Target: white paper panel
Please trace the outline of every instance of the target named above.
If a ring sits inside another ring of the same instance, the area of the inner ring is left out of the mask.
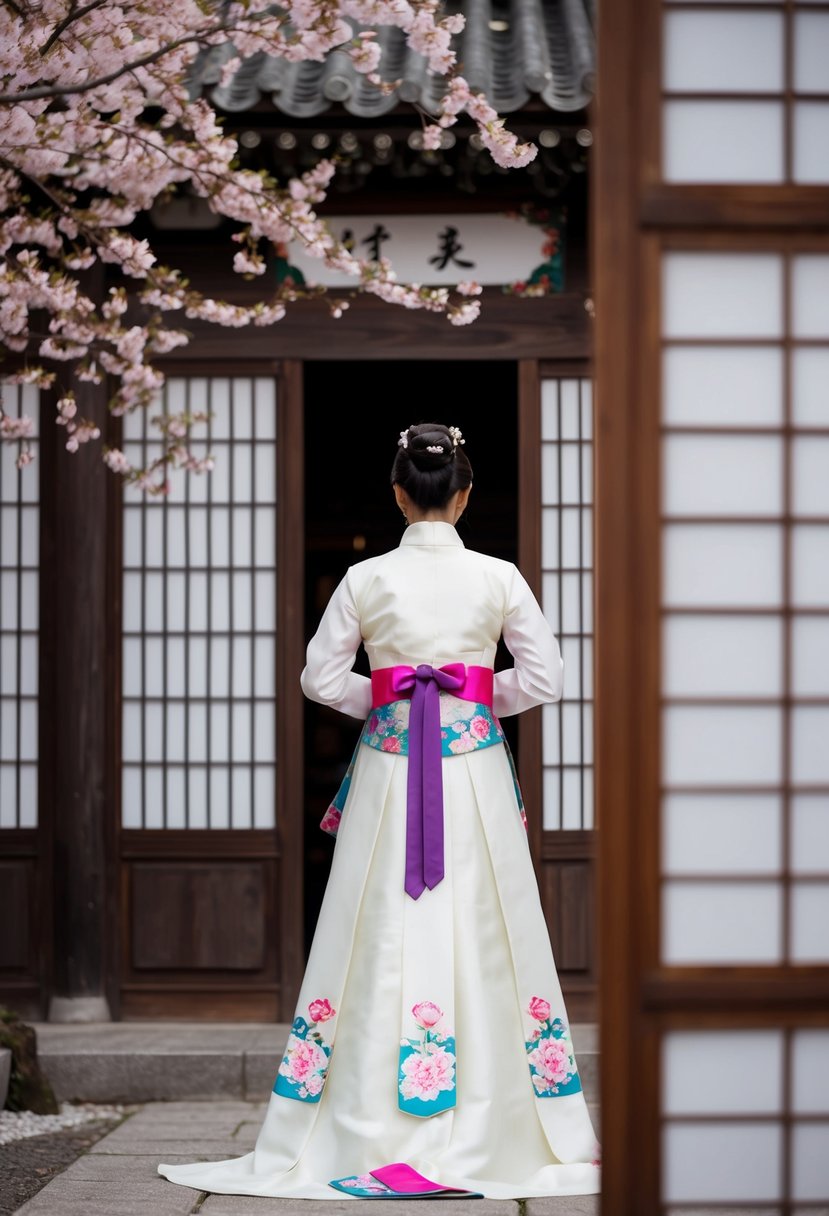
[[[725,436],[669,435],[663,441],[663,509],[667,515],[773,515],[782,512],[783,443],[781,438],[770,436]]]
[[[251,439],[252,432],[253,382],[245,378],[239,378],[231,381],[231,398],[230,425],[234,440],[242,440]]]
[[[829,879],[826,881],[801,881],[793,883],[791,891],[791,958],[795,963],[829,964]]]
[[[560,450],[558,445],[543,444],[541,455],[541,476],[542,504],[546,506],[550,505],[555,506],[560,500],[559,458]]]
[[[806,347],[792,350],[793,423],[798,426],[824,427],[829,428],[829,347]]]
[[[776,707],[710,705],[706,706],[672,706],[663,710],[663,761],[664,779],[668,784],[687,785],[771,784],[779,781],[781,774],[781,710]]]
[[[784,180],[784,108],[781,101],[742,101],[672,100],[663,103],[663,175],[666,181],[674,183],[698,182],[751,184],[780,183]]]
[[[802,338],[829,338],[829,254],[804,254],[792,258],[792,329],[794,336]]]
[[[676,1031],[667,1033],[663,1039],[662,1070],[662,1111],[670,1115],[763,1113],[776,1114],[782,1112],[782,1080],[783,1036],[778,1030],[738,1030]]]
[[[813,184],[824,185],[829,183],[829,102],[797,102],[794,106],[794,138],[793,173],[795,182],[802,184]]]
[[[255,502],[272,504],[276,502],[276,446],[271,443],[265,443],[258,440],[253,450],[253,469],[254,483],[252,487],[252,496]]]
[[[829,1029],[801,1029],[794,1032],[792,1047],[792,1108],[795,1113],[829,1114]]]
[[[792,474],[793,510],[796,515],[818,515],[829,517],[829,437],[809,436],[793,439],[792,444]]]
[[[829,607],[829,526],[797,526],[792,529],[793,573],[793,602],[801,607]]]
[[[662,902],[662,959],[666,965],[780,963],[782,956],[781,904],[782,894],[779,884],[771,882],[686,881],[680,882],[669,879],[664,884]]]
[[[783,634],[781,619],[772,617],[711,615],[697,616],[666,616],[663,627],[663,691],[668,696],[779,696],[782,691],[782,656]]]
[[[674,252],[665,255],[663,262],[663,332],[666,337],[779,337],[782,333],[782,259],[778,254]]]
[[[669,525],[663,529],[663,602],[668,606],[777,606],[782,602],[782,529],[775,525],[709,525]],[[825,580],[829,592],[829,573]]]
[[[669,1202],[710,1201],[755,1201],[779,1198],[781,1193],[782,1132],[779,1123],[730,1124],[701,1122],[691,1125],[669,1124],[663,1132],[663,1198]]]
[[[662,869],[667,874],[769,873],[779,869],[781,861],[780,829],[781,799],[775,795],[669,794],[662,801]]]
[[[215,829],[225,829],[231,827],[230,810],[227,773],[227,768],[223,764],[218,766],[211,766],[208,773],[208,779],[210,794],[211,827]]]
[[[234,761],[247,763],[252,760],[251,709],[249,703],[233,703],[231,707],[232,739],[232,753]]]
[[[781,91],[783,86],[783,18],[778,13],[718,12],[676,12],[667,14],[664,22],[663,87],[671,91],[758,93]]]
[[[722,427],[761,426],[778,426],[783,414],[783,354],[779,347],[704,347],[667,347],[662,364],[662,418],[672,426]]]
[[[269,828],[274,826],[276,813],[275,770],[272,766],[259,766],[254,771],[254,828]]]
[[[592,510],[586,507],[545,507],[542,512],[542,565],[544,570],[590,568],[592,564]]]
[[[20,828],[33,828],[37,826],[38,820],[38,769],[36,764],[22,765],[19,772],[20,782]]]
[[[829,873],[829,795],[815,795],[795,795],[791,805],[791,867],[794,873]]]
[[[125,509],[125,545],[132,572],[125,576],[126,623],[137,636],[124,638],[124,689],[150,698],[143,719],[138,705],[125,702],[124,721],[135,762],[146,762],[146,795],[141,806],[141,771],[124,766],[124,821],[134,826],[248,827],[274,824],[274,719],[272,703],[252,703],[246,698],[275,696],[275,454],[275,397],[272,377],[188,380],[178,377],[169,382],[167,409],[212,409],[211,434],[198,450],[214,450],[218,463],[213,477],[184,479],[165,503],[139,503]],[[143,554],[156,569],[141,570]],[[257,638],[248,637],[256,613]],[[141,666],[146,672],[146,688],[141,688]]]
[[[582,630],[589,633],[592,629],[592,575],[585,573],[580,575],[576,573],[550,574],[545,573],[542,577],[542,605],[545,615],[555,633],[576,633]]]
[[[231,795],[234,827],[247,829],[253,827],[253,798],[251,794],[251,773],[249,768],[236,766],[231,771]]]
[[[792,1192],[795,1199],[803,1201],[821,1201],[829,1206],[829,1154],[826,1149],[829,1142],[829,1118],[825,1121],[796,1126],[793,1132],[793,1175]],[[822,1216],[827,1208],[823,1208],[816,1216]]]
[[[592,698],[592,640],[588,638],[564,638],[559,641],[564,663],[564,698],[573,700],[583,697],[587,699]]]
[[[23,629],[36,631],[39,627],[39,574],[35,571],[25,571],[20,577],[21,602],[20,609],[20,624]]]
[[[255,687],[255,696],[260,697],[273,697],[275,693],[275,643],[273,637],[261,636],[256,638],[255,645],[256,664],[254,673]]]
[[[560,380],[543,380],[541,386],[541,437],[543,441],[563,439],[589,439],[592,435],[592,386],[589,380],[564,379]],[[559,428],[559,401],[561,416],[561,425]]]
[[[795,696],[829,696],[829,615],[795,617],[792,626],[792,686]]]
[[[230,435],[230,382],[227,378],[217,377],[210,380],[209,407],[212,414],[210,425],[211,438],[218,439],[227,439]],[[202,382],[194,379],[191,383],[191,391],[194,396],[198,396],[203,391],[205,403],[207,400],[206,382],[203,382],[206,388],[202,389]]]
[[[257,440],[276,440],[276,406],[275,383],[271,377],[256,377],[254,384],[255,422]]]
[[[208,724],[208,707],[206,702],[190,703],[188,716],[189,722],[189,735],[188,739],[190,760],[199,763],[207,762],[209,755]]]
[[[829,13],[825,12],[801,13],[794,16],[794,88],[799,92],[829,94]]]
[[[829,707],[800,705],[793,708],[791,715],[792,779],[795,784],[829,784]]]
[[[3,572],[0,576],[0,623],[3,629],[14,632],[19,628],[17,600],[18,602],[18,580],[22,577],[15,572]]]
[[[559,774],[557,769],[547,767],[543,768],[543,830],[560,830],[562,825],[561,820],[561,808]]]

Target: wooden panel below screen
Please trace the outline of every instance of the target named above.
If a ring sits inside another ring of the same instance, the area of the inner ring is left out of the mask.
[[[585,832],[545,832],[543,836],[540,891],[557,966],[571,1021],[596,1021],[596,967],[595,962],[594,863],[595,833]]]
[[[134,863],[130,880],[130,903],[132,966],[137,970],[261,970],[265,963],[265,890],[268,882],[262,862],[166,862]]]
[[[0,974],[19,972],[28,970],[31,933],[31,877],[32,861],[22,858],[16,858],[0,863]]]

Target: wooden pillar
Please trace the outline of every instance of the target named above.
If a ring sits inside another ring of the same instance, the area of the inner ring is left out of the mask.
[[[48,539],[43,556],[42,628],[48,640],[43,652],[48,666],[42,681],[41,712],[48,717],[48,750],[42,759],[48,768],[49,818],[52,848],[53,959],[49,1017],[50,1021],[109,1021],[111,1014],[106,994],[107,908],[106,845],[110,808],[106,799],[107,747],[107,496],[109,474],[102,461],[100,441],[82,447],[75,455],[64,450],[65,432],[48,417],[50,402],[44,412],[44,533]],[[78,414],[106,431],[106,385],[76,384]]]

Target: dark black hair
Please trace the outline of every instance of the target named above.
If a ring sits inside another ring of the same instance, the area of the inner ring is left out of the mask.
[[[400,435],[405,441],[398,448],[391,472],[391,483],[399,484],[421,510],[441,509],[458,490],[464,489],[472,483],[472,467],[460,443],[456,444],[449,428],[439,423],[421,423],[410,427]]]

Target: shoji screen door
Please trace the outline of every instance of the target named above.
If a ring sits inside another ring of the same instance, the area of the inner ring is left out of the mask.
[[[301,468],[301,434],[292,438],[281,416],[283,380],[271,370],[249,373],[170,375],[157,412],[172,415],[202,410],[210,415],[194,450],[215,456],[214,471],[201,476],[172,473],[170,494],[155,498],[125,490],[122,517],[121,822],[123,941],[122,1000],[126,1013],[202,1012],[206,1003],[219,1016],[274,1017],[282,1012],[288,954],[294,969],[301,954],[300,873],[285,859],[296,846],[297,814],[281,816],[279,736],[292,733],[287,708],[284,727],[277,727],[277,699],[281,664],[277,568],[283,489],[276,470]],[[133,464],[146,463],[152,434],[152,409],[125,418],[124,451]],[[302,545],[296,509],[289,550]],[[289,586],[301,587],[288,568]]]
[[[16,468],[17,446],[0,444],[0,858],[0,984],[19,1008],[36,1003],[40,979],[38,960],[40,927],[36,892],[38,859],[39,648],[40,472],[38,460],[24,469]],[[11,417],[25,415],[39,421],[38,390],[29,386],[7,386],[3,389],[4,407]],[[38,457],[39,445],[35,438],[29,444]]]
[[[829,1201],[829,587],[829,8],[823,4],[628,3],[605,7],[598,188],[595,211],[598,350],[598,761],[602,945],[605,1210],[614,1213],[748,1212],[770,1216],[827,1210]]]
[[[571,1017],[583,1021],[595,1020],[596,978],[595,939],[593,732],[593,586],[592,559],[593,395],[586,365],[527,362],[521,365],[521,565],[535,580],[540,603],[560,642],[565,667],[564,698],[521,724],[521,764],[529,805],[542,807],[542,816],[529,816],[533,850],[540,861],[540,890]],[[541,774],[539,787],[534,789],[535,773]]]

